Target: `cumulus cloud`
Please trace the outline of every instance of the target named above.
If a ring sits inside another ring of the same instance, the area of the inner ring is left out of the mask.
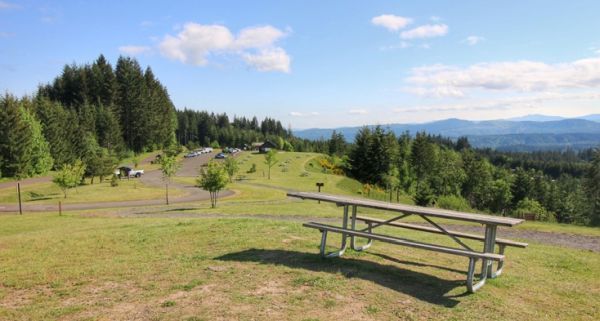
[[[151,51],[151,48],[146,46],[145,46],[126,45],[128,46],[122,46],[118,48],[119,51],[124,54],[134,56],[146,53]]]
[[[462,96],[466,95],[466,91],[476,89],[494,91],[541,92],[555,90],[600,88],[600,58],[588,58],[565,63],[547,64],[542,62],[530,61],[501,62],[491,63],[481,63],[462,68],[454,66],[440,65],[434,65],[416,68],[412,69],[411,74],[405,81],[411,85],[409,90],[416,94],[439,93],[441,97],[445,91],[451,97]]]
[[[349,114],[358,115],[363,115],[368,114],[368,111],[365,109],[352,109],[348,111]]]
[[[239,56],[250,66],[260,71],[271,71],[290,72],[291,58],[284,49],[276,45],[276,42],[286,36],[285,32],[271,26],[266,26],[243,28],[236,37],[227,27],[220,25],[205,25],[194,23],[187,23],[177,35],[168,35],[160,42],[159,47],[161,54],[168,58],[187,64],[202,66],[207,65],[210,56],[227,54]]]
[[[254,67],[256,70],[264,72],[269,71],[278,71],[286,73],[290,72],[291,59],[283,49],[279,48],[273,48],[271,49],[261,49],[258,53],[254,54],[244,54],[243,59],[248,65]]]
[[[427,38],[443,36],[448,33],[448,26],[444,24],[426,24],[428,25],[423,25],[410,30],[404,31],[400,35],[402,39],[412,39]]]
[[[391,31],[397,31],[404,28],[411,23],[412,23],[412,19],[410,18],[389,14],[385,14],[375,17],[373,17],[371,21],[374,25],[383,27]]]
[[[462,41],[462,42],[467,44],[471,46],[473,46],[485,40],[485,38],[483,37],[472,35],[473,36],[469,36]]]

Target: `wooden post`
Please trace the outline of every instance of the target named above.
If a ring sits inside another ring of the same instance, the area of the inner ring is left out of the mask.
[[[323,185],[325,184],[321,182],[317,182],[316,185],[318,187],[318,191],[320,194],[321,190],[321,187],[325,186]],[[320,205],[320,200],[318,202]]]
[[[62,206],[61,201],[58,202],[59,216],[62,216]]]
[[[168,190],[168,182],[166,185],[166,205],[169,205]]]
[[[23,214],[22,210],[22,206],[21,195],[20,183],[17,183],[18,198],[19,208],[19,214],[21,215]]]

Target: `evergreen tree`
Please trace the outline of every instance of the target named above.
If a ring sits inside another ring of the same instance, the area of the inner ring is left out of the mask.
[[[29,177],[39,174],[44,174],[51,170],[54,161],[50,153],[49,145],[42,132],[41,124],[34,116],[31,112],[22,108],[21,110],[23,119],[28,125],[31,135],[31,144],[29,152],[31,159],[31,164],[30,171],[27,173]]]
[[[600,150],[596,150],[596,151],[593,157],[591,165],[586,174],[585,179],[585,189],[587,196],[589,207],[589,222],[593,225],[600,225]]]
[[[352,176],[362,182],[371,183],[368,179],[371,175],[369,162],[367,158],[371,142],[371,131],[367,126],[361,128],[355,137],[354,146],[350,153],[349,158],[350,168],[350,172]]]
[[[0,165],[0,170],[4,176],[21,178],[29,176],[34,171],[32,150],[33,142],[33,130],[30,123],[26,118],[26,113],[17,99],[7,94],[0,99],[0,153],[2,161]]]
[[[346,144],[345,139],[342,133],[338,133],[334,130],[328,143],[329,155],[333,156],[334,155],[338,156],[339,157],[345,154],[346,152]]]
[[[137,61],[131,58],[119,57],[116,68],[116,89],[115,104],[117,112],[120,118],[120,122],[123,135],[123,139],[127,147],[131,149],[135,152],[140,152],[144,149],[149,138],[147,125],[149,117],[145,99],[148,95],[143,73]]]

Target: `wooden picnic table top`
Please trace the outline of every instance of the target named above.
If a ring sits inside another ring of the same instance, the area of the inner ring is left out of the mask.
[[[512,218],[481,214],[477,214],[454,211],[435,208],[417,206],[379,201],[352,197],[310,192],[288,192],[287,196],[296,198],[316,200],[335,203],[339,205],[352,205],[376,209],[420,215],[449,219],[503,226],[514,226],[523,222],[523,219]]]

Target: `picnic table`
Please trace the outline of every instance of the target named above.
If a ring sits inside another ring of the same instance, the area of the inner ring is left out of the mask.
[[[334,203],[338,206],[343,207],[343,218],[341,227],[313,222],[302,224],[306,227],[317,229],[322,233],[320,248],[321,256],[330,258],[342,256],[347,248],[347,238],[350,238],[350,245],[353,250],[360,251],[368,249],[372,245],[373,240],[465,257],[469,258],[466,284],[468,292],[473,293],[483,286],[488,278],[496,278],[502,273],[505,259],[505,247],[512,247],[525,248],[529,244],[496,237],[498,226],[512,227],[522,223],[523,219],[460,212],[440,209],[385,202],[353,197],[307,192],[289,192],[287,196],[303,199]],[[459,247],[450,247],[443,245],[425,243],[404,238],[375,233],[374,229],[381,226],[396,227],[430,233],[446,235],[459,245]],[[485,230],[484,235],[479,235],[449,230],[435,222],[434,219],[443,219],[484,224]],[[358,215],[358,207],[370,208],[398,213],[393,218],[385,220]],[[337,233],[342,235],[341,246],[339,250],[326,254],[326,245],[328,233]],[[415,215],[420,217],[431,226],[400,222],[398,221],[411,215]],[[465,243],[462,239],[469,239],[483,242],[483,251],[477,250]],[[481,271],[477,282],[475,282],[476,262],[482,260]],[[367,243],[361,246],[357,245],[356,238],[367,238]],[[365,224],[366,228],[357,228],[357,222]],[[498,253],[494,251],[498,244]],[[494,261],[497,267],[494,270]]]

